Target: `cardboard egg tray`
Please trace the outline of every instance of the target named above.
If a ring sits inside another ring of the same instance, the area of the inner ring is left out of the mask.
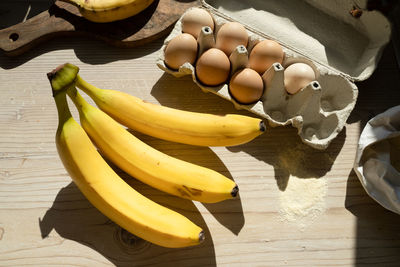
[[[215,45],[215,37],[222,25],[228,21],[236,21],[245,26],[249,36],[248,47],[238,46],[230,56],[232,75],[238,70],[247,66],[249,56],[253,47],[264,38],[274,40],[281,44],[285,54],[283,63],[274,63],[262,76],[264,83],[264,93],[260,100],[250,105],[244,105],[237,102],[229,93],[229,82],[215,87],[206,86],[197,80],[195,72],[195,64],[185,63],[177,70],[169,69],[164,62],[164,51],[170,40],[182,32],[181,16],[161,49],[157,64],[164,71],[177,77],[191,75],[195,83],[205,92],[211,92],[232,102],[237,109],[245,109],[267,120],[272,127],[290,124],[298,129],[298,134],[303,142],[317,149],[325,149],[344,127],[348,117],[355,106],[358,90],[354,82],[363,80],[369,77],[375,68],[382,50],[390,38],[390,26],[386,18],[376,12],[369,12],[358,18],[352,17],[349,11],[353,6],[353,1],[343,0],[324,2],[328,5],[323,6],[317,1],[281,1],[275,0],[265,1],[249,0],[243,1],[235,0],[229,1],[215,0],[202,3],[202,7],[212,14],[215,24],[213,33],[210,28],[203,28],[198,38],[198,57],[205,51]],[[312,66],[317,78],[293,96],[287,93],[284,87],[284,68],[298,61]]]

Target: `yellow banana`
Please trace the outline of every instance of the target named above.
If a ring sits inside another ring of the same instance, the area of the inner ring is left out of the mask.
[[[82,16],[91,21],[96,22],[103,23],[115,21],[125,19],[135,15],[147,8],[154,0],[61,0],[67,2],[73,4],[78,7],[80,12]]]
[[[185,111],[175,109],[146,102],[136,97],[119,91],[102,89],[96,87],[86,82],[77,74],[76,82],[76,86],[81,89],[91,97],[99,108],[120,123],[132,129],[161,139],[182,143],[201,146],[233,146],[249,142],[264,132],[266,128],[262,120],[246,116],[234,114],[230,114],[223,116]]]
[[[118,176],[99,154],[82,128],[72,117],[68,107],[65,87],[73,83],[72,75],[78,69],[65,68],[61,67],[48,75],[53,89],[53,94],[58,111],[59,123],[56,135],[56,142],[59,155],[66,169],[79,188],[89,201],[106,216],[128,231],[152,243],[167,247],[185,247],[199,244],[204,238],[203,230],[180,214],[156,203],[143,196],[132,188]]]
[[[116,121],[102,111],[86,102],[73,86],[68,90],[68,94],[75,104],[79,111],[80,121],[82,126],[91,139],[107,158],[123,170],[132,176],[153,187],[168,193],[181,197],[208,203],[213,203],[228,199],[236,196],[238,191],[238,187],[232,180],[213,170],[183,161],[167,155],[157,150],[146,144],[131,134]]]

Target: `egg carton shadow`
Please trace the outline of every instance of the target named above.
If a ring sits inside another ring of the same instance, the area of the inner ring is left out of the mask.
[[[233,103],[235,108],[247,110],[267,120],[272,127],[290,125],[298,129],[298,134],[304,143],[316,149],[326,149],[343,128],[349,115],[354,108],[358,93],[356,85],[341,75],[322,65],[316,63],[282,45],[285,55],[282,64],[274,63],[262,76],[264,83],[264,91],[260,100],[250,105],[245,105],[238,102],[229,92],[229,80],[225,83],[218,86],[206,86],[199,81],[196,76],[195,66],[189,63],[183,64],[177,71],[167,67],[164,61],[164,52],[170,40],[182,33],[182,19],[183,15],[163,44],[157,62],[159,68],[176,77],[191,75],[194,82],[205,92],[211,92]],[[305,63],[312,67],[316,75],[316,79],[303,88],[297,93],[292,95],[287,93],[284,86],[284,69],[294,63]],[[266,38],[247,29],[249,39],[247,47],[239,45],[230,56],[231,66],[230,77],[238,70],[248,66],[248,57],[255,45]],[[215,25],[215,33],[208,27],[203,27],[198,39],[198,57],[207,50],[215,46],[215,36],[222,25],[229,20],[212,14]]]

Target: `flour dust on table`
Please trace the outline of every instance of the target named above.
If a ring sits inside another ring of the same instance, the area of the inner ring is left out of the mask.
[[[325,200],[327,192],[327,182],[326,178],[300,178],[291,175],[289,179],[288,184],[285,190],[280,192],[279,200],[280,204],[279,214],[282,221],[291,222],[295,222],[298,227],[302,230],[314,222],[316,218],[320,216],[325,211],[326,207]]]

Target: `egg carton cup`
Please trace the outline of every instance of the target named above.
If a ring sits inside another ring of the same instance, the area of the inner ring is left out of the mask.
[[[170,40],[182,33],[182,17],[191,9],[188,9],[177,22],[161,48],[157,62],[159,68],[176,77],[191,75],[194,82],[205,92],[210,92],[232,102],[235,108],[247,110],[267,120],[272,127],[288,125],[290,124],[298,130],[298,134],[304,143],[316,149],[326,149],[330,143],[344,127],[347,119],[355,105],[358,94],[358,90],[352,79],[342,73],[311,59],[265,34],[246,25],[242,24],[246,29],[249,37],[247,47],[239,46],[233,51],[229,58],[231,62],[231,73],[227,82],[218,86],[209,87],[203,84],[196,78],[195,66],[189,63],[185,63],[177,70],[170,69],[165,63],[164,52]],[[264,82],[264,90],[261,99],[254,104],[246,105],[237,102],[231,95],[229,91],[229,79],[236,71],[247,66],[249,56],[255,44],[265,39],[274,40],[281,44],[285,55],[282,64],[274,63],[265,73],[261,75]],[[308,64],[312,67],[316,75],[316,79],[303,88],[297,93],[292,95],[287,93],[284,87],[284,69],[291,64],[300,62]],[[215,46],[215,38],[222,25],[229,21],[236,21],[230,17],[208,6],[206,10],[210,12],[214,20],[214,32],[208,27],[203,27],[198,39],[198,57],[208,49]]]

